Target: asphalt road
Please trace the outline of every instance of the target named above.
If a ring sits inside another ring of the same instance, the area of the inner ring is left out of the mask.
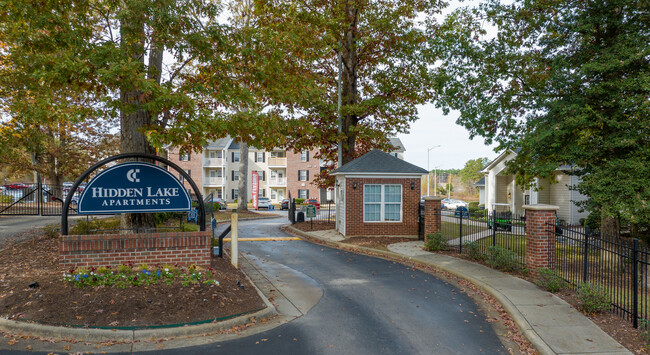
[[[189,353],[194,354],[230,353],[241,354],[423,354],[491,354],[508,353],[473,301],[452,285],[434,276],[390,261],[341,251],[303,241],[241,242],[242,252],[292,268],[311,278],[323,288],[324,293],[321,301],[304,316],[266,332],[231,341],[180,349],[156,352],[163,354]],[[288,236],[277,228],[286,222],[283,218],[270,220],[242,222],[240,226],[240,237]]]

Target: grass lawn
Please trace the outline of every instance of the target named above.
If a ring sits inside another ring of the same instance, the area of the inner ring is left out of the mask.
[[[455,239],[461,237],[460,230],[460,224],[452,222],[442,221],[441,224],[441,230],[443,235],[449,240]],[[483,226],[469,225],[463,224],[462,236],[465,236],[477,233],[488,229],[487,227]]]
[[[495,238],[495,245],[518,253],[523,255],[525,251],[526,245],[526,237],[521,235],[516,235],[505,233],[501,233],[497,232]],[[480,249],[484,249],[488,247],[493,245],[493,239],[492,235],[489,236],[476,241]]]

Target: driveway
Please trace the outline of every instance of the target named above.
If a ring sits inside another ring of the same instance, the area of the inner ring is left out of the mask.
[[[454,286],[434,276],[391,261],[341,251],[303,241],[240,242],[240,250],[261,267],[280,264],[305,275],[323,289],[323,297],[306,315],[271,330],[244,338],[220,343],[160,352],[166,354],[192,353],[197,354],[228,353],[257,354],[498,354],[507,352],[492,328],[473,301]],[[240,237],[288,237],[277,228],[286,222],[281,219],[241,222]],[[274,280],[280,282],[289,280]]]

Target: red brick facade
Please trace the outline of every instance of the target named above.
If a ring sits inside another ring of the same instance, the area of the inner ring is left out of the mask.
[[[523,206],[526,211],[526,264],[532,275],[536,276],[538,268],[546,268],[553,269],[555,260],[555,236],[553,228],[555,224],[557,206],[542,205]]]
[[[424,215],[424,235],[433,234],[431,233],[441,232],[441,205],[442,197],[436,197],[432,196],[430,197],[424,197],[425,202]]]
[[[192,179],[200,190],[203,188],[203,158],[202,153],[190,153],[189,161],[180,161],[179,150],[175,146],[168,151],[168,160],[185,170],[189,170]],[[184,185],[191,195],[196,195],[187,181],[183,180]],[[179,173],[173,169],[169,169],[172,174],[180,179],[181,177]]]
[[[346,205],[345,232],[346,236],[359,235],[417,235],[418,231],[418,220],[420,193],[420,188],[421,178],[346,178]],[[364,184],[398,184],[402,185],[402,222],[364,222],[363,187]],[[354,186],[355,182],[357,186],[355,190]]]
[[[301,156],[300,152],[296,153],[288,150],[286,153],[287,157],[287,167],[286,171],[287,177],[287,199],[289,191],[292,198],[299,198],[299,190],[308,190],[308,198],[315,198],[320,200],[320,190],[317,186],[313,184],[314,179],[320,172],[320,168],[319,159],[315,158],[314,156],[318,150],[312,150],[308,152],[308,161],[301,161]],[[308,172],[307,181],[299,181],[299,170],[307,170]]]
[[[62,236],[59,243],[59,264],[61,268],[71,268],[97,266],[119,265],[124,263],[169,264],[210,266],[210,247],[211,231],[203,232],[180,232],[136,234],[79,235],[69,236]]]

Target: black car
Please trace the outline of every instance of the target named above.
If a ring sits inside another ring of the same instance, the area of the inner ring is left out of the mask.
[[[283,199],[281,203],[280,209],[283,210],[288,210],[289,208],[289,199]]]

